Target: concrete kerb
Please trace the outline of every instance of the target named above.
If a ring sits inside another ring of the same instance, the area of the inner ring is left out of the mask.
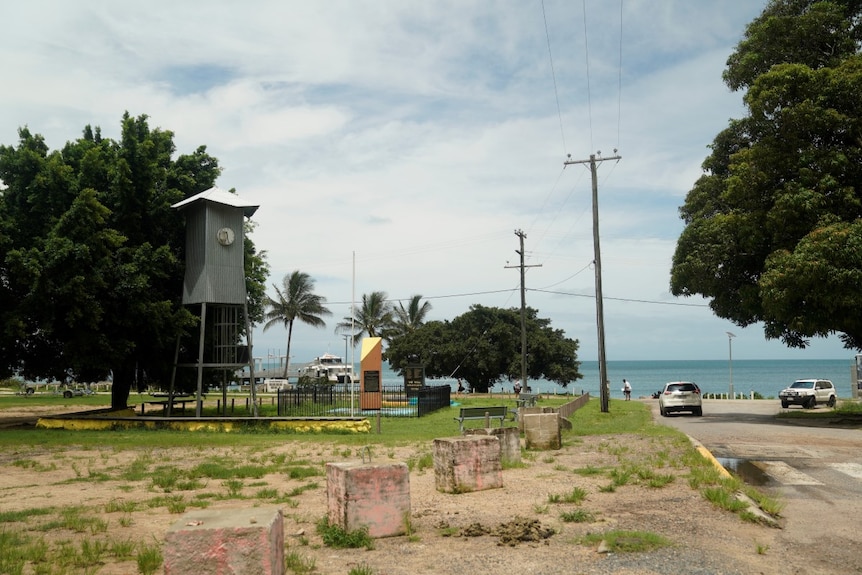
[[[747,511],[751,513],[758,518],[758,520],[769,526],[780,528],[781,526],[777,520],[772,516],[764,512],[757,503],[745,494],[738,491],[735,495],[736,499],[744,503],[748,506]],[[729,478],[733,476],[714,456],[703,444],[691,436],[687,436],[689,440],[698,452],[714,466],[723,477]]]

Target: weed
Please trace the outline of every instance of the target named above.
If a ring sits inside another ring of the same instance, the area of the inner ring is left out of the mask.
[[[609,474],[612,480],[613,485],[618,486],[626,485],[629,481],[631,477],[631,471],[624,469],[620,469],[612,469]]]
[[[304,479],[310,477],[319,476],[323,475],[322,471],[316,468],[302,466],[298,467],[293,467],[289,468],[288,472],[288,476],[292,479]]]
[[[154,575],[160,568],[163,562],[163,556],[161,550],[158,545],[153,545],[141,544],[136,555],[136,560],[138,571],[141,575]]]
[[[614,530],[604,533],[590,533],[580,539],[582,544],[592,545],[604,541],[610,552],[620,553],[623,552],[640,552],[649,551],[671,545],[670,541],[660,535],[651,532],[633,531]]]
[[[768,545],[757,543],[756,546],[756,551],[758,555],[765,555],[769,549],[769,545]]]
[[[316,483],[309,483],[295,488],[290,491],[285,495],[288,497],[295,497],[300,495],[306,491],[315,489],[320,486]]]
[[[550,508],[546,505],[541,505],[535,504],[533,507],[534,512],[537,514],[544,514],[548,513],[549,509]]]
[[[108,550],[112,556],[122,560],[130,559],[134,556],[135,550],[137,546],[135,542],[129,539],[122,540],[114,540],[110,542]]]
[[[602,468],[591,466],[585,466],[587,467],[577,468],[572,471],[577,475],[586,476],[591,476],[598,475],[604,473],[604,469]]]
[[[131,513],[135,511],[138,505],[133,501],[123,501],[115,499],[111,499],[104,507],[105,513],[112,513],[116,512]]]
[[[242,491],[244,484],[242,480],[236,479],[229,479],[223,482],[222,481],[222,486],[226,488],[227,492],[227,496],[230,498],[242,498]]]
[[[736,497],[734,492],[722,487],[707,487],[701,491],[704,497],[718,508],[733,512],[740,512],[747,508],[747,504]]]
[[[613,483],[603,486],[599,487],[599,491],[603,493],[612,493],[616,491],[617,485]]]
[[[593,514],[582,509],[572,511],[564,512],[559,515],[564,522],[585,523],[596,521]]]
[[[433,468],[433,454],[426,452],[409,458],[408,457],[407,464],[409,471],[422,471],[426,469]]]
[[[675,476],[672,474],[665,474],[663,475],[655,475],[649,478],[647,483],[649,487],[656,488],[661,488],[671,483],[675,480]]]
[[[290,551],[285,557],[285,565],[287,569],[299,575],[310,573],[316,568],[316,563],[314,558],[307,558],[294,551]]]
[[[342,527],[330,523],[328,517],[324,517],[317,525],[317,531],[321,536],[325,546],[335,548],[359,548],[363,547],[369,550],[374,549],[374,540],[369,536],[367,526],[353,531],[346,531]]]
[[[278,496],[278,490],[274,488],[265,488],[257,491],[255,495],[256,499],[276,499]]]
[[[362,563],[350,569],[347,575],[374,575],[373,569],[365,563]]]

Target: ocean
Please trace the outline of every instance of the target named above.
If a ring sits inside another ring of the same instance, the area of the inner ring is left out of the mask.
[[[842,360],[810,360],[785,359],[781,360],[733,360],[732,364],[727,360],[666,360],[608,361],[607,367],[611,398],[623,398],[622,379],[628,379],[633,388],[633,397],[647,396],[661,389],[666,382],[680,380],[696,382],[705,394],[728,394],[732,375],[733,393],[749,395],[754,391],[765,397],[777,398],[778,392],[796,379],[811,378],[830,379],[836,387],[839,397],[848,398],[852,397],[851,376],[852,359]],[[575,393],[588,392],[595,397],[599,397],[599,373],[597,361],[582,361],[580,370],[584,377],[565,388],[552,382],[541,380],[528,382],[534,392],[547,393]],[[394,385],[404,381],[384,363],[383,384]],[[449,384],[454,390],[458,384],[455,379],[426,380],[427,385]],[[512,382],[505,381],[494,386],[493,392],[512,392]]]

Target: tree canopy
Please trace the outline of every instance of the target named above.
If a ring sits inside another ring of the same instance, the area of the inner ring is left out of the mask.
[[[400,371],[411,363],[411,356],[419,356],[428,378],[457,377],[464,379],[472,391],[484,393],[500,381],[520,378],[521,368],[520,310],[472,305],[469,311],[449,321],[433,321],[425,323],[413,330],[391,340],[384,354],[393,369]],[[550,320],[537,317],[537,310],[526,308],[528,352],[527,373],[529,378],[554,381],[564,387],[582,377],[578,370],[581,363],[577,360],[578,341],[564,337],[564,331],[551,328]]]
[[[203,145],[190,154],[176,155],[172,132],[149,128],[146,115],[135,118],[124,114],[119,141],[103,138],[100,129],[87,126],[80,138],[50,152],[43,138],[22,127],[17,146],[0,146],[0,290],[0,373],[52,380],[96,381],[113,374],[113,408],[125,407],[132,384],[147,378],[165,383],[169,380],[178,336],[197,325],[195,314],[181,304],[185,242],[183,217],[171,205],[213,186],[222,169]],[[263,281],[268,271],[263,254],[255,254],[254,243],[246,236],[246,270],[252,320],[262,318]]]
[[[701,176],[688,194],[679,212],[686,225],[677,243],[671,270],[671,291],[676,295],[704,295],[715,314],[743,327],[762,321],[766,338],[780,339],[790,347],[806,347],[810,338],[838,333],[847,348],[862,349],[862,320],[858,320],[862,294],[862,194],[862,56],[860,52],[862,1],[773,0],[747,28],[744,37],[728,60],[723,80],[734,90],[745,89],[746,117],[732,120],[714,139]]]

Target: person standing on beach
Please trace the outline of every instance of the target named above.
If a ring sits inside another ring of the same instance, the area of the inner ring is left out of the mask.
[[[623,390],[625,398],[626,401],[630,401],[632,388],[630,383],[629,383],[627,379],[623,379]]]

